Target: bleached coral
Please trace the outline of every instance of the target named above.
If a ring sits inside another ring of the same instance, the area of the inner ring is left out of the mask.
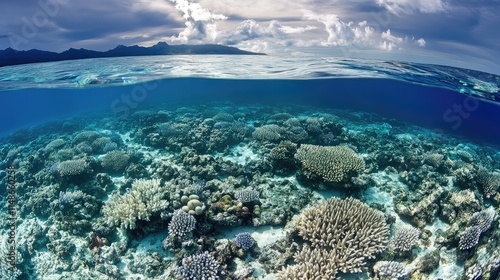
[[[169,204],[167,200],[165,200],[165,194],[169,192],[163,187],[160,186],[160,179],[154,179],[148,180],[142,179],[134,181],[131,189],[123,195],[114,194],[103,207],[103,214],[108,224],[112,226],[119,226],[123,228],[135,229],[137,220],[144,220],[148,221],[153,214],[166,209]]]
[[[321,146],[306,144],[304,144],[299,147],[294,157],[301,162],[303,171],[306,172],[312,173],[321,177],[326,181],[333,182],[340,182],[352,171],[358,172],[363,170],[365,165],[363,159],[350,148],[346,146]]]

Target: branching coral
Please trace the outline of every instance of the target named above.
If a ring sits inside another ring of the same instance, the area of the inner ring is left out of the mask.
[[[196,224],[196,219],[191,215],[182,210],[177,210],[174,214],[171,221],[168,226],[169,232],[170,234],[174,236],[181,237],[185,235],[186,233],[190,232],[195,228]]]
[[[103,213],[107,223],[113,226],[119,226],[122,228],[136,229],[136,220],[146,220],[148,221],[153,214],[165,209],[169,205],[168,201],[164,199],[167,192],[164,188],[160,186],[160,180],[158,179],[144,180],[146,179],[135,180],[131,189],[123,195],[115,195],[110,198],[103,208]]]
[[[321,146],[304,144],[296,151],[295,158],[301,162],[303,171],[317,175],[321,177],[326,181],[333,182],[341,182],[351,171],[362,171],[364,168],[364,160],[350,148],[346,146]]]
[[[486,198],[489,198],[495,195],[500,187],[500,173],[496,172],[489,172],[487,169],[483,168],[479,168],[478,172],[477,173],[477,179],[478,183],[482,186],[483,192]]]
[[[314,279],[327,276],[334,278],[337,271],[356,273],[360,272],[365,266],[365,259],[373,259],[379,253],[385,250],[388,241],[389,229],[382,213],[375,210],[358,200],[351,198],[344,200],[336,198],[330,198],[327,202],[316,207],[306,209],[300,216],[296,224],[300,236],[313,245],[305,244],[301,252],[295,254],[294,259],[296,264],[288,267],[279,272],[279,279]]]
[[[179,279],[188,280],[186,279],[199,280],[214,280],[220,278],[217,276],[220,265],[217,261],[212,255],[207,252],[203,252],[195,255],[183,258],[182,262],[182,266],[177,269]]]
[[[391,244],[394,249],[401,251],[410,251],[413,247],[414,245],[418,243],[420,232],[419,230],[411,226],[402,226],[404,227],[398,229],[395,233],[391,240]]]
[[[283,128],[279,126],[274,124],[269,124],[271,125],[264,125],[255,129],[256,130],[252,133],[252,137],[258,140],[265,141],[276,141],[282,139],[284,132],[285,132]]]
[[[235,198],[243,203],[247,203],[257,201],[259,200],[259,192],[255,190],[251,189],[245,189],[243,190],[237,191],[235,194]]]
[[[89,165],[86,161],[85,159],[77,159],[75,160],[69,160],[61,162],[55,166],[56,170],[58,171],[61,176],[68,176],[79,175],[86,172]]]
[[[247,250],[253,247],[255,241],[249,232],[244,232],[237,234],[235,237],[235,242],[238,248],[242,248],[243,250]]]
[[[493,209],[487,209],[480,212],[474,214],[471,219],[471,223],[470,227],[466,228],[462,234],[459,241],[459,248],[463,250],[470,249],[478,244],[480,235],[484,232],[489,229],[495,217],[495,213]]]
[[[400,263],[392,261],[378,261],[374,266],[374,272],[378,275],[380,279],[385,280],[396,279],[405,277],[406,273],[404,265]]]

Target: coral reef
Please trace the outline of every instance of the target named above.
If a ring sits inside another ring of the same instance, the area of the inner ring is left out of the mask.
[[[251,234],[247,232],[242,232],[244,233],[238,233],[235,237],[235,241],[236,245],[238,248],[242,248],[243,250],[247,250],[253,247],[255,242],[255,241],[251,235]]]
[[[111,226],[118,226],[122,228],[135,229],[137,220],[144,220],[149,221],[152,215],[166,209],[170,203],[165,198],[166,189],[160,186],[161,183],[159,179],[152,179],[150,180],[140,179],[134,181],[130,190],[123,195],[114,194],[103,207],[102,211],[107,223]]]
[[[405,266],[404,264],[392,261],[380,261],[375,264],[373,268],[376,275],[382,280],[386,280],[397,279],[402,278],[406,276]]]
[[[322,177],[325,181],[334,182],[339,182],[346,178],[349,173],[353,171],[358,172],[364,170],[364,160],[351,149],[346,146],[315,146],[317,145],[302,144],[297,150],[295,157],[301,162],[303,171],[312,174]]]
[[[497,149],[364,112],[291,106],[239,106],[224,103],[187,106],[165,104],[132,112],[126,122],[108,114],[88,115],[22,130],[0,139],[0,185],[9,185],[8,165],[16,167],[17,226],[15,272],[19,279],[215,279],[323,279],[344,278],[375,279],[496,279],[500,273],[500,234],[498,222],[500,153]],[[9,279],[5,255],[9,254],[8,191],[0,187],[0,278]],[[393,232],[389,241],[389,225]]]
[[[200,280],[204,279],[209,280],[215,280],[219,278],[218,275],[220,265],[210,253],[205,251],[205,252],[183,258],[182,261],[182,265],[177,270],[180,279],[185,279]]]
[[[300,253],[295,254],[294,259],[296,264],[285,268],[279,273],[279,279],[293,279],[314,278],[324,274],[335,278],[337,271],[356,273],[362,271],[366,264],[365,259],[374,259],[377,254],[385,250],[388,242],[389,228],[382,214],[356,199],[350,198],[343,200],[336,198],[330,198],[327,202],[315,207],[304,210],[297,221],[296,226],[300,236],[313,245],[305,245]]]
[[[245,189],[243,190],[237,191],[235,194],[235,198],[239,201],[243,203],[247,203],[254,202],[259,200],[259,195],[260,195],[258,191],[251,189]]]
[[[403,251],[409,251],[418,243],[420,234],[419,230],[411,226],[403,226],[396,231],[394,235],[390,241],[391,246],[396,250]]]
[[[88,170],[89,166],[88,162],[84,159],[77,159],[75,160],[69,160],[58,163],[55,167],[58,173],[62,176],[70,176],[79,175],[84,173]]]
[[[495,213],[493,209],[486,209],[473,215],[470,221],[470,227],[466,228],[460,237],[459,244],[459,248],[462,250],[470,249],[478,244],[480,235],[489,229],[495,217]]]
[[[168,228],[170,235],[178,237],[182,237],[187,233],[191,232],[195,227],[196,225],[196,219],[191,215],[182,210],[177,210],[174,214],[168,226]]]

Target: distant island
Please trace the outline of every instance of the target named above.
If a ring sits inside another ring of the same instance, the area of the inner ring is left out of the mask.
[[[26,51],[20,51],[9,48],[0,51],[0,67],[5,66],[32,63],[82,59],[91,58],[119,57],[128,56],[172,55],[183,55],[194,54],[198,55],[209,54],[238,55],[266,55],[264,54],[245,51],[234,47],[213,44],[193,45],[170,45],[164,42],[160,42],[155,45],[150,47],[144,47],[136,45],[132,46],[126,46],[120,45],[113,49],[103,52],[84,49],[77,49],[71,48],[60,53],[45,51],[34,49]]]

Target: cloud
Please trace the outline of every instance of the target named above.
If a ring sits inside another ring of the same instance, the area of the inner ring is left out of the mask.
[[[405,45],[410,44],[421,47],[425,47],[426,41],[422,38],[416,40],[412,37],[399,37],[392,34],[390,28],[384,32],[378,33],[374,27],[368,25],[367,21],[361,21],[356,24],[353,22],[344,22],[335,14],[318,14],[308,10],[304,10],[304,19],[309,20],[314,20],[323,24],[328,35],[327,40],[312,40],[308,42],[303,42],[299,43],[306,46],[317,45],[335,47],[346,47],[351,46],[368,49],[380,49],[386,51],[401,51]]]
[[[416,12],[427,13],[434,13],[441,12],[445,10],[445,3],[441,0],[375,0],[378,5],[383,7],[393,14],[399,15],[406,14],[412,14]]]
[[[426,41],[422,38],[419,39],[414,42],[417,46],[421,47],[425,47],[426,45]]]
[[[297,34],[304,33],[304,32],[317,29],[317,27],[309,25],[308,25],[304,27],[296,27],[286,26],[282,26],[281,30],[285,33],[288,34]]]
[[[273,21],[266,27],[261,26],[254,20],[245,20],[238,25],[235,30],[226,30],[220,33],[217,41],[223,44],[234,45],[244,41],[260,38],[267,37],[269,38],[282,37],[283,33],[280,29],[281,25],[277,21]]]
[[[175,8],[183,13],[186,28],[176,36],[171,37],[175,41],[179,41],[184,43],[189,42],[201,42],[215,40],[217,33],[217,21],[228,19],[225,15],[213,13],[202,7],[199,3],[191,2],[187,0],[169,0],[175,4]]]

